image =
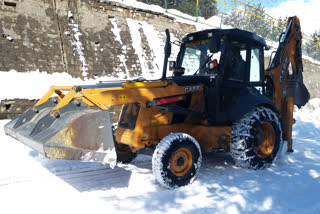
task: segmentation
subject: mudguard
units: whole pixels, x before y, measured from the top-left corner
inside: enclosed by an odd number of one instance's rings
[[[275,105],[273,101],[267,97],[261,94],[260,93],[256,88],[252,87],[242,87],[240,88],[235,89],[237,90],[233,90],[231,99],[226,99],[226,101],[224,104],[224,110],[226,117],[225,119],[231,121],[236,121],[242,118],[245,114],[249,112],[257,106],[264,106],[269,108],[274,111],[274,112],[279,114],[280,113],[278,109]]]

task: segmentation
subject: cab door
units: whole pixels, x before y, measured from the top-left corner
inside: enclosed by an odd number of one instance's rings
[[[258,103],[264,102],[263,94],[265,93],[264,84],[264,67],[263,48],[252,45],[244,42],[236,41],[231,41],[229,46],[224,68],[223,81],[221,92],[220,107],[221,111],[219,121],[237,121],[254,106]]]

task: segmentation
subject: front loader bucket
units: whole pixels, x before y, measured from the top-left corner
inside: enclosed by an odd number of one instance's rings
[[[57,102],[51,99],[45,103],[27,111],[20,116],[5,125],[5,133],[15,138],[48,158],[57,159],[92,161],[109,161],[109,163],[115,161],[116,155],[114,151],[114,144],[110,119],[109,112],[91,108],[85,104],[79,101],[72,102],[60,109],[58,118],[49,114]]]

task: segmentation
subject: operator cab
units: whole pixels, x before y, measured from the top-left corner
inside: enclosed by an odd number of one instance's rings
[[[183,38],[181,48],[176,63],[170,63],[170,67],[173,67],[173,79],[179,85],[200,83],[205,85],[207,97],[207,111],[210,117],[215,121],[223,121],[236,119],[237,115],[225,115],[230,112],[227,108],[235,107],[231,104],[248,95],[260,96],[256,94],[265,94],[264,77],[264,48],[267,47],[266,42],[260,37],[250,32],[237,29],[213,29],[203,31],[192,33]],[[222,114],[222,109],[225,109],[226,114]]]
[[[250,32],[237,29],[226,29],[222,30],[218,29],[212,29],[189,34],[183,38],[183,42],[179,53],[177,59],[176,63],[171,63],[170,66],[173,67],[173,76],[212,76],[211,77],[221,76],[224,81],[230,81],[245,84],[245,85],[249,84],[253,85],[262,93],[264,93],[263,85],[264,79],[264,60],[263,51],[266,46],[267,48],[266,42],[260,37]]]

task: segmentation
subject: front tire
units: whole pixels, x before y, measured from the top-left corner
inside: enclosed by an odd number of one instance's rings
[[[171,133],[171,134],[162,139],[155,149],[152,159],[152,165],[153,173],[157,181],[163,186],[169,188],[174,188],[186,185],[192,183],[195,179],[199,171],[201,164],[202,158],[201,151],[200,147],[198,143],[194,138],[187,134],[181,133]]]
[[[257,107],[252,111],[246,114],[239,122],[235,123],[232,127],[232,133],[233,137],[230,152],[237,165],[247,168],[256,169],[264,168],[269,166],[277,156],[278,152],[281,150],[282,142],[282,135],[280,123],[278,118],[273,111],[267,108],[263,107]]]

